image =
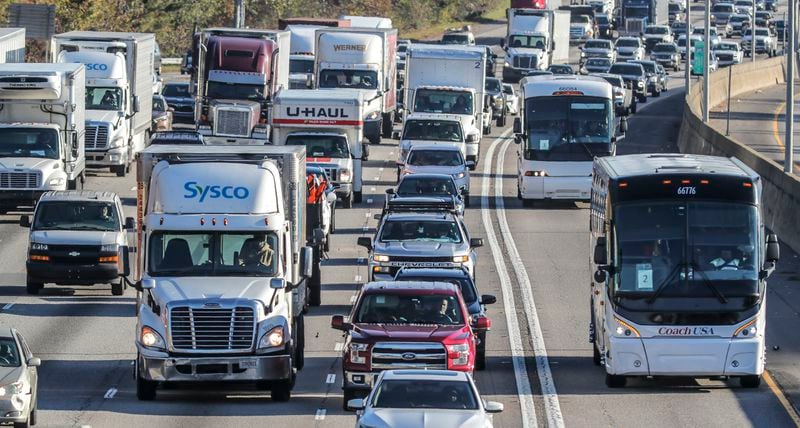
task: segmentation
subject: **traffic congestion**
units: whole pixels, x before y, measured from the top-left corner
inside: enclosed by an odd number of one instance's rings
[[[511,0],[502,20],[448,28],[429,39],[407,39],[388,17],[343,15],[336,18],[284,17],[275,29],[217,27],[196,29],[177,70],[166,72],[153,33],[68,30],[52,36],[45,62],[24,62],[25,29],[0,29],[0,149],[0,246],[3,284],[0,288],[0,422],[16,426],[236,426],[477,427],[654,426],[798,426],[792,351],[779,348],[796,331],[796,300],[789,287],[798,268],[795,253],[771,230],[762,177],[739,158],[681,153],[676,142],[687,88],[721,69],[783,55],[787,24],[778,1],[711,1],[708,39],[702,22],[706,3],[670,0]],[[778,303],[767,311],[766,296]]]

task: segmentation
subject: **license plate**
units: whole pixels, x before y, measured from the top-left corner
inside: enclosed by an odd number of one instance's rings
[[[257,365],[257,361],[255,360],[243,360],[239,362],[239,367],[243,369],[255,369]]]

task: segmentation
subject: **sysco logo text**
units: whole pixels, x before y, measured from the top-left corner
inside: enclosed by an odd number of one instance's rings
[[[189,199],[199,198],[199,202],[204,202],[207,198],[216,199],[220,198],[229,199],[246,199],[249,195],[249,191],[247,188],[239,186],[201,185],[194,181],[185,182],[184,189],[188,192],[184,194],[184,198]]]
[[[97,63],[86,63],[85,66],[87,70],[101,71],[105,71],[109,68],[107,64]]]

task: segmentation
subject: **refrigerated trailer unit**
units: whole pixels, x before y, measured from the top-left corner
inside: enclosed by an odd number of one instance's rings
[[[16,63],[25,62],[25,28],[0,28],[0,63]]]

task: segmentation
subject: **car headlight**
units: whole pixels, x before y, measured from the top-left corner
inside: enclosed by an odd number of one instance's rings
[[[353,343],[351,342],[349,346],[350,362],[356,364],[366,364],[366,355],[362,354],[367,352],[369,348],[369,344],[363,343]]]
[[[373,254],[373,260],[377,262],[388,262],[390,261],[390,257],[386,255],[375,254],[374,256]]]
[[[281,346],[285,343],[285,335],[283,326],[276,326],[271,329],[261,337],[258,344],[258,348],[272,348],[276,347]]]
[[[158,349],[165,349],[165,344],[164,340],[161,335],[152,328],[147,326],[144,326],[141,331],[140,338],[140,342],[143,346],[147,348]]]
[[[365,120],[371,121],[372,120],[376,120],[378,119],[380,115],[380,111],[376,111],[378,110],[371,112],[366,115]]]
[[[494,98],[494,102],[496,106],[500,106],[502,107],[503,102],[503,98],[499,96],[497,96]]]
[[[0,386],[0,396],[6,397],[22,393],[24,388],[24,381],[18,381],[11,384]]]
[[[51,186],[60,186],[64,184],[65,180],[65,178],[61,177],[55,177],[48,180],[48,185]]]
[[[454,256],[451,260],[455,263],[464,263],[470,260],[468,255],[462,255],[460,256]]]
[[[582,59],[583,58],[586,57],[586,52],[581,51],[580,55]]]
[[[644,86],[644,82],[642,82],[641,80],[637,82],[637,86],[640,88],[642,88]]]
[[[48,249],[48,245],[46,244],[34,242],[30,244],[30,250],[35,251],[47,251]]]
[[[639,331],[627,322],[615,316],[614,319],[613,333],[618,337],[640,337]]]
[[[352,178],[351,172],[348,168],[343,168],[339,170],[339,181],[346,182],[350,182]]]
[[[117,253],[119,250],[119,245],[117,244],[109,244],[105,245],[102,245],[100,251],[103,252]]]
[[[460,172],[452,176],[456,179],[460,179],[465,177],[466,173],[464,172]]]

